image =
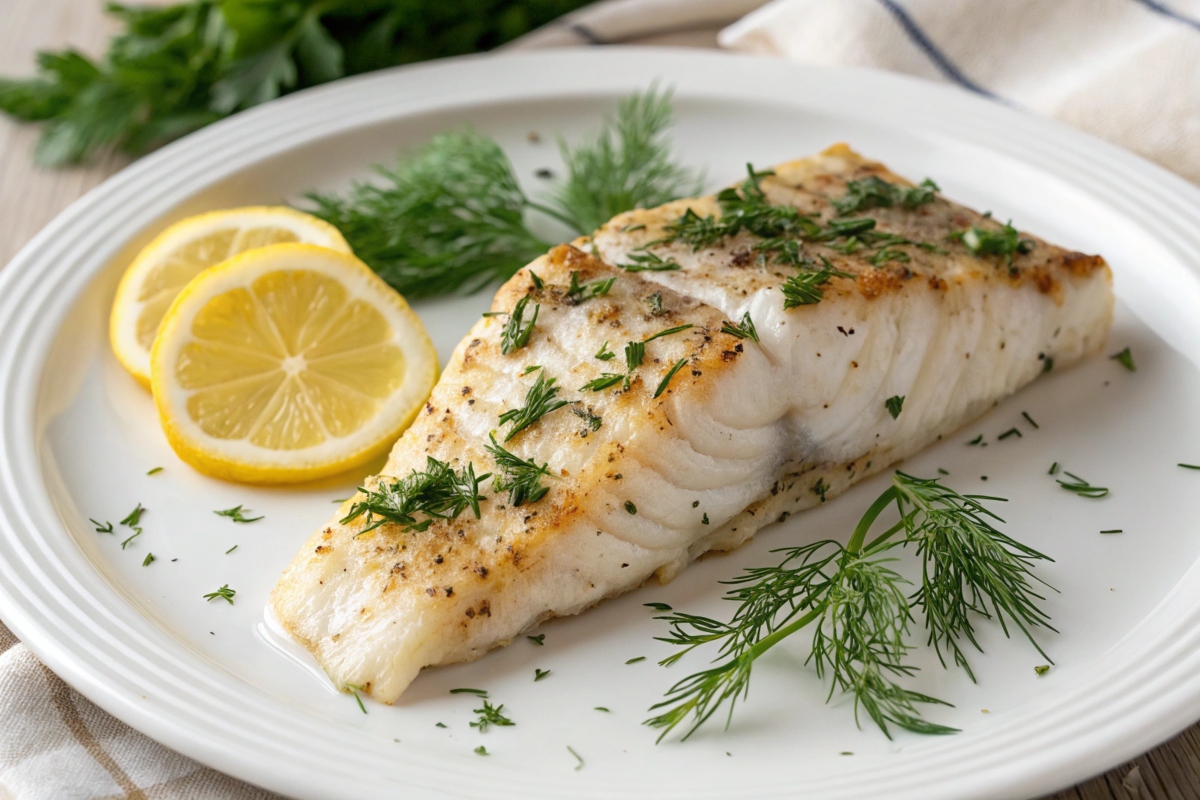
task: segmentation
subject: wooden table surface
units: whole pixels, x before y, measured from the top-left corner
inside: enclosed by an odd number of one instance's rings
[[[77,198],[128,162],[120,156],[108,156],[84,167],[48,171],[33,166],[31,156],[38,128],[19,125],[0,117],[0,265],[6,264],[40,229]],[[37,49],[58,49],[68,45],[90,55],[99,54],[115,27],[101,12],[102,0],[0,0],[0,76],[29,74]],[[1053,800],[1200,800],[1200,723],[1154,750],[1089,781],[1053,796]],[[711,37],[695,31],[683,43],[704,45],[712,41]]]

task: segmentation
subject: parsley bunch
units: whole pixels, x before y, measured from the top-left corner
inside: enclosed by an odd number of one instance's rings
[[[47,124],[36,150],[37,162],[49,166],[76,163],[102,150],[117,149],[135,155],[243,109],[265,102],[285,93],[357,73],[434,58],[492,49],[585,4],[589,0],[457,0],[451,4],[434,0],[191,0],[164,7],[139,7],[110,3],[106,10],[120,21],[123,30],[110,41],[108,52],[95,61],[73,50],[39,53],[36,78],[0,80],[0,111],[22,120]]]

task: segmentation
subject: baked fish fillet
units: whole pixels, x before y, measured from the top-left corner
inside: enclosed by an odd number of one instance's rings
[[[382,475],[366,485],[390,484],[425,468],[431,457],[460,470],[472,464],[476,474],[499,472],[488,446],[490,431],[516,456],[549,466],[546,497],[517,506],[485,480],[478,519],[471,509],[417,531],[392,523],[365,532],[367,515],[341,525],[353,499],[310,539],[284,573],[272,595],[273,609],[287,631],[309,649],[339,687],[352,684],[388,704],[396,699],[424,667],[474,659],[551,617],[575,614],[657,576],[667,581],[705,551],[735,548],[769,523],[816,504],[942,438],[1049,369],[1070,365],[1104,346],[1113,307],[1110,270],[1101,258],[1063,250],[1023,233],[1019,253],[979,256],[947,235],[974,227],[999,232],[1001,225],[937,196],[921,203],[870,208],[849,216],[875,219],[875,234],[801,244],[804,271],[763,250],[763,239],[743,230],[702,247],[661,241],[685,211],[721,219],[719,200],[705,196],[623,214],[577,246],[560,246],[520,271],[498,291],[491,310],[459,344],[421,416],[396,444]],[[783,164],[757,182],[769,203],[794,206],[824,228],[836,217],[831,201],[847,197],[847,182],[875,177],[901,188],[913,185],[839,144],[814,158]],[[504,443],[514,424],[500,424],[503,412],[524,407],[530,387],[552,378],[569,404],[546,414]],[[833,269],[818,302],[786,308],[781,283],[816,266]],[[538,304],[537,323],[527,344],[505,356],[500,350],[508,313],[527,294],[526,320]],[[685,324],[692,327],[645,342],[644,361],[614,385],[596,392],[580,389],[605,374],[626,374],[625,345]],[[729,332],[749,313],[759,340]],[[606,294],[590,297],[600,282],[616,277]]]

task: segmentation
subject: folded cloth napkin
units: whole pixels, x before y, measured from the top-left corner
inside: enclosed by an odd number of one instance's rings
[[[859,66],[891,70],[956,84],[963,88],[1069,124],[1138,153],[1200,184],[1200,0],[774,0],[722,31],[718,41],[723,47],[751,53],[776,55],[810,64]]]

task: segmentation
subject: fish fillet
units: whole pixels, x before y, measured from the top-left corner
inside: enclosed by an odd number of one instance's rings
[[[696,251],[688,244],[657,241],[685,211],[721,217],[719,202],[710,195],[619,215],[588,240],[557,247],[516,274],[497,293],[491,310],[459,344],[420,417],[397,443],[377,483],[425,469],[428,457],[481,474],[497,470],[486,448],[490,431],[505,436],[500,414],[523,406],[527,392],[540,376],[553,377],[569,405],[547,414],[506,442],[510,452],[550,468],[545,498],[515,507],[485,481],[479,519],[471,510],[417,532],[392,523],[364,533],[365,518],[340,525],[352,500],[312,537],[284,572],[272,595],[272,608],[287,631],[308,649],[340,688],[352,684],[387,704],[396,700],[423,667],[473,660],[551,617],[575,614],[656,577],[669,580],[705,551],[736,548],[764,526],[823,501],[945,436],[1052,367],[1062,368],[1102,349],[1112,316],[1111,273],[1102,258],[1063,250],[1029,235],[1010,265],[1003,255],[976,255],[947,234],[996,223],[939,196],[914,208],[883,207],[860,213],[908,242],[884,260],[875,248],[838,242],[803,243],[803,253],[850,275],[826,282],[820,302],[786,309],[780,285],[799,269],[756,258],[757,236],[744,231]],[[783,164],[760,182],[771,204],[793,206],[824,225],[836,216],[830,201],[845,196],[847,181],[875,177],[900,186],[913,184],[838,144],[816,157]],[[526,294],[540,309],[529,344],[504,356],[500,346],[506,315]],[[580,388],[605,373],[625,373],[624,346],[684,324],[691,328],[650,340],[629,384],[588,392]],[[573,272],[579,284],[616,277],[609,293],[581,301],[569,292]],[[679,269],[631,272],[621,268],[648,251]],[[760,340],[740,338],[724,330],[750,315]],[[903,397],[895,417],[887,400]],[[610,361],[597,358],[603,347],[616,354]]]

